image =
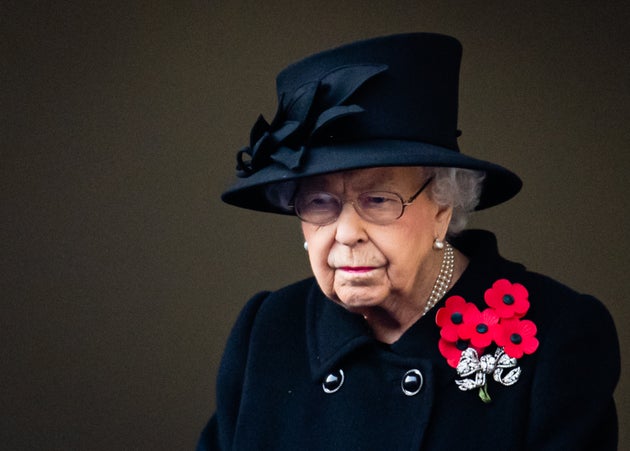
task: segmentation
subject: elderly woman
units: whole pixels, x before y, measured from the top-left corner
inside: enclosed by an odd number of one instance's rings
[[[481,231],[463,231],[468,213],[504,202],[520,191],[520,178],[501,166],[460,154],[457,143],[457,93],[461,47],[454,38],[432,34],[403,34],[358,42],[314,55],[286,68],[278,77],[279,109],[270,125],[261,116],[252,129],[250,146],[237,153],[238,181],[222,196],[226,202],[240,207],[298,216],[314,277],[271,293],[262,291],[248,302],[232,331],[218,375],[216,412],[201,436],[198,450],[455,450],[459,449],[608,450],[617,448],[617,423],[613,395],[619,374],[619,351],[614,325],[602,303],[500,257],[493,234]]]

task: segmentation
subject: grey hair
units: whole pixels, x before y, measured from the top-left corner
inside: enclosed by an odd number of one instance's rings
[[[433,176],[434,180],[431,187],[431,194],[432,200],[441,206],[449,206],[453,208],[452,217],[447,232],[447,236],[454,236],[461,232],[465,227],[468,221],[470,213],[476,208],[479,203],[485,176],[485,172],[470,169],[447,167],[424,167],[426,176]]]
[[[434,180],[431,184],[431,199],[441,206],[449,206],[453,208],[452,217],[447,232],[447,236],[451,237],[461,232],[466,226],[470,213],[475,209],[479,202],[485,175],[484,171],[447,167],[421,167],[425,178],[433,176]],[[269,185],[266,189],[266,196],[270,203],[290,213],[293,209],[290,205],[297,187],[297,181],[288,181]]]

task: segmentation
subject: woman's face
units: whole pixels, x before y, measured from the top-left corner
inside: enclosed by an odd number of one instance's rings
[[[407,200],[423,185],[427,178],[424,169],[416,167],[383,167],[342,172],[306,179],[300,184],[299,192],[317,190],[331,192],[346,201],[336,221],[323,226],[302,222],[302,230],[307,243],[310,263],[318,283],[325,295],[350,310],[360,313],[370,308],[379,307],[389,311],[402,308],[405,303],[418,303],[420,294],[431,290],[441,261],[441,254],[431,249],[435,237],[444,238],[451,215],[451,208],[440,207],[432,201],[429,194],[430,186],[405,208],[403,216],[386,225],[380,225],[369,222],[359,216],[352,203],[358,195],[367,191],[387,191],[399,194],[403,200]]]

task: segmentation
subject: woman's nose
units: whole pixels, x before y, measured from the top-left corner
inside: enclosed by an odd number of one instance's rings
[[[343,207],[341,212],[335,223],[336,227],[335,237],[336,241],[347,246],[352,246],[367,241],[367,234],[365,228],[365,223],[358,213],[352,202],[346,202]]]

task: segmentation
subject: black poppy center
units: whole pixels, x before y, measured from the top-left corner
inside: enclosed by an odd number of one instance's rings
[[[461,351],[462,351],[466,350],[469,346],[469,341],[460,339],[458,339],[455,344],[456,348]]]
[[[522,342],[522,337],[521,335],[517,333],[513,333],[510,337],[510,341],[514,344],[518,345],[519,344]]]
[[[483,334],[488,332],[488,326],[485,324],[481,323],[476,326],[476,329],[477,333]]]
[[[461,324],[463,321],[463,317],[462,313],[458,312],[456,312],[451,315],[451,320],[453,324]]]
[[[513,296],[509,294],[505,294],[503,297],[503,303],[506,305],[510,305],[514,304],[515,300]]]

